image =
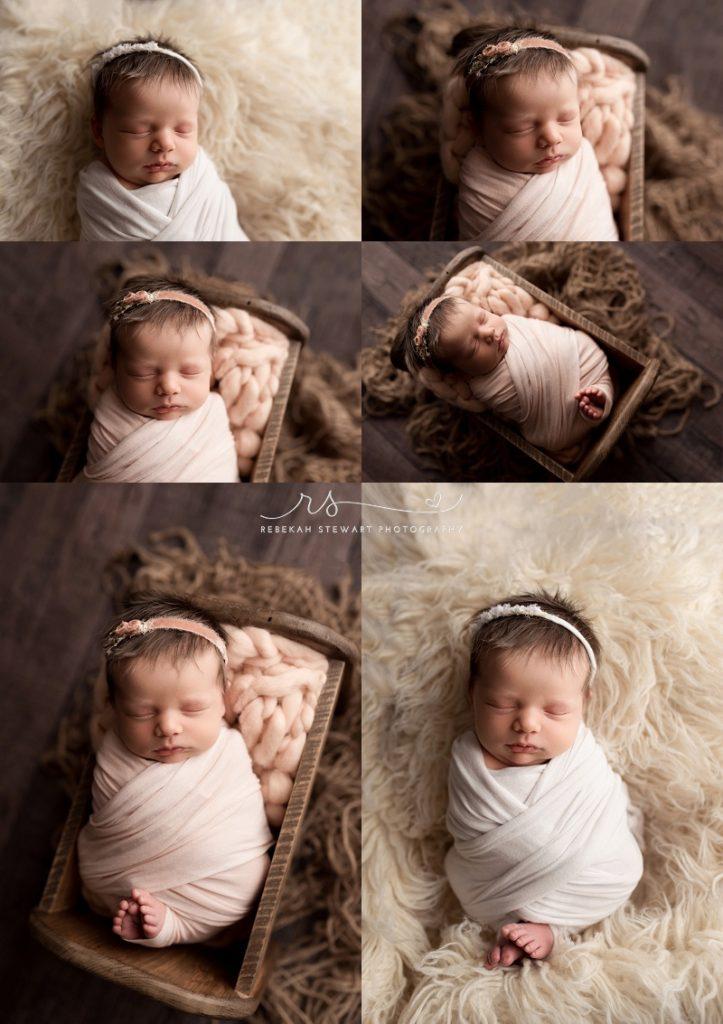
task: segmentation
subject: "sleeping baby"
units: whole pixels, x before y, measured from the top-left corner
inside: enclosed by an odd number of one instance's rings
[[[609,416],[614,395],[606,354],[587,333],[531,317],[506,314],[499,316],[459,296],[443,295],[419,306],[407,323],[404,334],[404,355],[408,368],[423,380],[426,368],[463,377],[475,399],[504,420],[517,424],[524,439],[565,462],[579,458],[585,437]]]
[[[115,718],[97,753],[93,781],[91,817],[78,837],[78,857],[84,897],[95,912],[112,917],[112,930],[124,940],[151,947],[205,941],[246,916],[254,906],[268,871],[271,839],[260,787],[241,733],[226,724],[224,698],[227,639],[221,624],[190,600],[173,595],[149,595],[136,601],[106,634],[105,643],[108,691]]]
[[[102,394],[95,409],[89,439],[86,465],[78,480],[98,482],[238,482],[238,461],[226,407],[220,394],[211,391],[213,356],[216,336],[214,316],[195,289],[177,279],[138,277],[131,279],[121,295],[110,305],[109,359],[114,381]]]
[[[80,173],[77,198],[82,240],[248,241],[239,223],[231,192],[198,142],[198,115],[203,83],[200,72],[188,57],[166,40],[141,38],[122,42],[95,55],[90,64],[93,89],[92,134],[101,156]]]
[[[618,239],[608,191],[590,142],[582,136],[577,72],[565,48],[549,33],[517,29],[489,32],[463,52],[455,70],[465,81],[477,142],[464,158],[460,169],[458,203],[459,237],[463,239],[496,240],[601,241]]]
[[[486,956],[485,967],[508,966],[525,956],[541,960],[568,941],[570,935],[609,916],[626,902],[642,875],[641,816],[630,804],[625,782],[609,767],[605,754],[585,724],[584,713],[599,658],[599,644],[589,623],[566,601],[543,593],[513,596],[475,615],[469,622],[471,644],[469,694],[474,726],[454,741],[450,766],[447,826],[455,841],[444,862],[448,879],[468,918],[497,929],[497,938]]]

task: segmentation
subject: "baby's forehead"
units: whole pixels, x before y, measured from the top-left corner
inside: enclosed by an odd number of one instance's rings
[[[203,323],[186,325],[175,323],[171,320],[161,324],[145,321],[129,324],[123,340],[122,349],[125,355],[135,358],[180,358],[202,356],[209,354],[212,337],[211,325],[204,319]]]
[[[489,652],[478,667],[477,681],[490,690],[526,694],[534,692],[547,699],[568,697],[582,691],[590,672],[590,663],[583,649],[575,647],[568,656],[550,653],[543,647],[534,646],[527,648],[516,648]]]
[[[161,109],[173,109],[183,114],[189,114],[197,112],[200,102],[200,89],[192,83],[188,84],[174,80],[171,74],[159,76],[140,77],[120,80],[112,87],[109,98],[111,107],[121,113]]]
[[[174,656],[172,652],[161,653],[154,657],[141,653],[123,663],[118,681],[121,692],[128,697],[140,698],[162,692],[184,695],[202,691],[210,686],[214,686],[218,675],[219,659],[215,652],[210,648],[199,651],[194,655],[182,657]]]
[[[553,74],[543,71],[537,75],[521,74],[506,76],[498,79],[488,101],[489,110],[499,116],[509,116],[534,112],[551,104],[568,105],[575,106],[578,102],[578,85],[575,67],[571,65],[569,74]]]

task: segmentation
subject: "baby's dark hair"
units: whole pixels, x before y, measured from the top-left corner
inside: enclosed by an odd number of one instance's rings
[[[93,83],[93,111],[95,119],[100,122],[107,108],[112,104],[113,94],[119,87],[131,81],[156,82],[167,80],[190,89],[200,90],[198,80],[189,66],[174,57],[157,51],[142,50],[119,54],[100,69]],[[140,36],[130,39],[117,41],[113,46],[141,43],[155,42],[162,48],[172,50],[193,64],[202,80],[200,69],[174,42],[161,37]],[[105,48],[91,58],[90,65],[104,53],[110,48]]]
[[[425,318],[424,313],[431,299],[427,298],[413,310],[401,332],[399,346],[409,372],[415,373],[424,367],[433,367],[443,372],[449,372],[455,370],[450,362],[443,359],[439,352],[441,335],[450,324],[456,306],[460,300],[454,296],[449,296],[435,306],[430,315]],[[423,319],[426,319],[426,327],[420,330]]]
[[[103,638],[103,647],[106,658],[106,672],[110,702],[114,702],[118,682],[122,682],[124,671],[133,660],[141,657],[154,662],[163,657],[170,658],[175,663],[193,659],[204,651],[217,649],[206,638],[193,633],[172,629],[157,629],[135,635],[125,636],[119,641],[114,631],[123,622],[165,617],[187,619],[200,623],[215,632],[224,642],[228,643],[228,635],[216,617],[203,608],[191,598],[176,594],[157,592],[147,592],[138,595],[110,625]],[[219,683],[223,687],[225,674],[223,661],[219,653]]]
[[[146,275],[138,275],[126,281],[121,291],[106,304],[105,311],[110,323],[109,349],[111,364],[114,368],[124,340],[131,336],[137,324],[148,323],[159,327],[169,323],[179,329],[194,328],[198,331],[205,327],[210,327],[209,321],[202,311],[188,304],[168,299],[161,299],[150,302],[126,303],[123,298],[131,292],[145,291],[152,292],[167,290],[180,291],[207,304],[203,295],[183,279],[175,276],[157,277]],[[211,332],[210,349],[214,351],[216,340],[215,330]]]
[[[534,79],[544,74],[557,78],[565,74],[577,77],[575,66],[566,54],[552,48],[523,48],[516,53],[500,54],[489,57],[482,55],[485,47],[504,42],[514,43],[529,38],[539,38],[559,42],[552,33],[528,28],[508,28],[500,30],[493,30],[477,36],[461,50],[453,73],[463,76],[469,97],[472,114],[478,121],[487,103],[493,100],[501,79],[513,75],[524,75]]]
[[[527,615],[507,616],[479,624],[478,617],[491,606],[478,610],[469,620],[466,626],[470,643],[469,683],[470,690],[484,674],[490,659],[501,652],[538,650],[548,657],[567,662],[580,652],[588,661],[588,656],[579,640],[566,628],[545,618]],[[590,645],[598,665],[600,660],[600,645],[591,625],[571,602],[558,593],[552,594],[545,591],[509,596],[497,604],[522,605],[538,605],[540,609],[567,621],[578,630]],[[588,672],[584,691],[588,690],[592,672]]]

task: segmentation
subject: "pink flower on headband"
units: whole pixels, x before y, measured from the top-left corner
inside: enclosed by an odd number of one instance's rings
[[[489,44],[482,50],[482,55],[486,57],[516,53],[520,50],[518,43],[507,41],[503,41],[496,44]]]
[[[124,295],[121,301],[125,304],[147,302],[153,302],[155,298],[155,294],[145,290],[128,293]]]
[[[147,623],[137,619],[127,621],[122,621],[114,630],[114,635],[121,637],[139,635],[148,632],[148,628]]]

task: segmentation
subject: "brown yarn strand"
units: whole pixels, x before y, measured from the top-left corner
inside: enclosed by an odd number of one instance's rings
[[[340,700],[324,750],[311,802],[307,811],[292,872],[288,878],[276,924],[280,936],[274,968],[258,1010],[250,1020],[262,1024],[351,1024],[359,1019],[361,1010],[360,949],[360,890],[359,863],[361,844],[360,750],[361,722],[359,672],[355,670]],[[252,592],[258,605],[314,619],[359,643],[360,605],[350,574],[342,579],[332,595],[326,592],[320,581],[304,570],[278,565],[256,564],[240,556],[224,538],[219,540],[216,555],[208,556],[188,528],[172,528],[150,534],[147,544],[137,544],[116,553],[107,566],[104,583],[118,610],[137,593],[151,589],[219,597]],[[89,678],[76,692],[73,708],[61,722],[53,750],[45,758],[45,765],[61,776],[70,792],[75,787],[89,749],[88,728],[92,682]]]
[[[651,314],[646,307],[645,290],[635,263],[620,246],[585,243],[515,243],[496,250],[494,258],[645,355],[660,359],[660,369],[652,388],[628,426],[624,445],[640,439],[674,435],[682,431],[696,401],[708,409],[720,400],[720,389],[679,352],[668,336],[675,326],[669,314]],[[457,480],[473,480],[481,473],[500,472],[509,478],[530,473],[530,461],[485,429],[476,415],[459,409],[438,398],[408,374],[394,369],[389,358],[392,341],[413,308],[421,301],[441,267],[428,272],[424,283],[404,297],[400,312],[375,332],[378,344],[362,352],[365,415],[371,416],[406,416],[408,432],[415,452]],[[664,417],[679,415],[673,424],[663,424]]]
[[[329,353],[314,350],[312,337],[310,346],[305,346],[300,356],[272,468],[272,480],[277,481],[359,482],[361,478],[361,414],[359,390],[359,368],[345,365]],[[67,451],[86,408],[86,395],[97,339],[94,335],[71,359],[51,387],[45,406],[35,417],[46,426],[55,449],[63,455]],[[131,278],[140,274],[174,276],[165,253],[140,250],[125,259],[101,266],[98,272],[99,299],[106,301]],[[182,264],[180,276],[200,292],[208,304],[228,307],[258,294],[252,286],[204,274],[186,261]]]
[[[454,64],[448,50],[455,33],[473,24],[500,28],[509,26],[509,17],[501,18],[490,4],[473,15],[457,0],[426,0],[414,15],[392,17],[385,28],[385,40],[414,92],[401,97],[380,123],[365,168],[365,237],[386,237],[391,239],[426,240],[429,236],[437,183],[441,171],[438,142],[442,87]],[[645,233],[648,240],[672,240],[705,241],[723,238],[723,125],[713,114],[699,110],[686,100],[680,81],[670,77],[664,90],[646,86],[645,162]]]

